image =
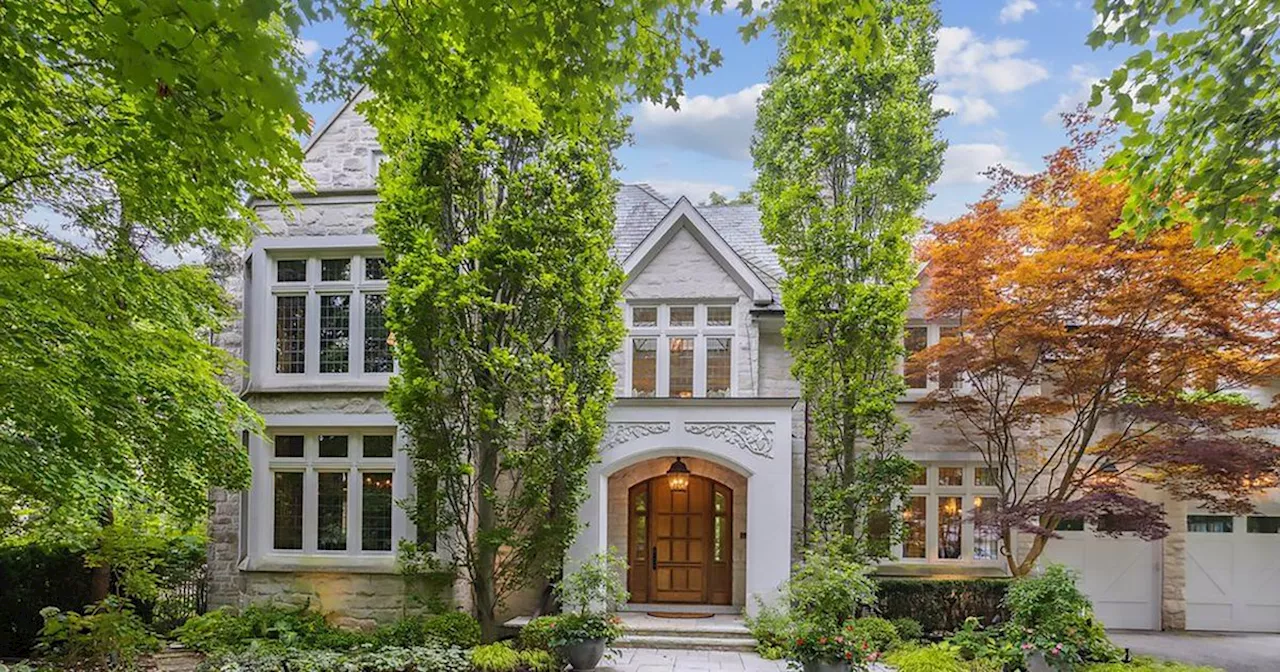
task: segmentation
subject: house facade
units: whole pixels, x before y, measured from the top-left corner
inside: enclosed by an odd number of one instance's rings
[[[574,560],[611,548],[626,556],[633,609],[653,610],[655,605],[696,605],[699,609],[750,610],[773,597],[800,552],[811,463],[805,411],[783,342],[778,260],[763,238],[755,206],[696,207],[686,199],[670,201],[644,185],[623,185],[617,195],[614,255],[626,273],[623,297],[627,336],[614,358],[618,387],[580,517],[584,529],[570,550]],[[401,539],[419,539],[411,520],[396,503],[413,494],[403,438],[381,397],[394,370],[382,314],[386,285],[384,261],[373,231],[374,177],[381,159],[375,132],[348,104],[307,143],[306,165],[316,182],[316,193],[299,194],[300,208],[288,218],[271,202],[254,203],[267,227],[243,256],[243,267],[226,281],[243,310],[236,328],[222,335],[222,344],[248,364],[238,389],[266,421],[266,436],[248,438],[254,481],[247,492],[215,492],[210,545],[211,604],[240,604],[262,600],[309,603],[355,626],[390,620],[417,607],[412,581],[397,571],[395,548]],[[1258,516],[1212,516],[1185,502],[1165,501],[1173,534],[1159,542],[1097,536],[1088,529],[1063,529],[1045,556],[1080,569],[1084,586],[1107,625],[1127,628],[1280,631],[1280,499],[1261,499]],[[979,455],[970,451],[940,415],[917,412],[914,405],[937,381],[913,378],[899,409],[913,429],[906,455],[926,467],[908,502],[910,535],[880,572],[921,578],[1005,575],[996,540],[963,518],[994,491]],[[906,338],[910,351],[935,343],[954,326],[925,319],[925,277],[909,308]],[[528,613],[537,595],[520,595],[503,605],[507,616]],[[459,585],[452,599],[465,604],[468,592]]]

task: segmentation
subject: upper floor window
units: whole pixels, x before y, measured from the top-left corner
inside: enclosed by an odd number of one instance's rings
[[[960,332],[958,327],[950,326],[911,324],[904,329],[904,341],[905,357],[908,361],[914,355],[933,345],[937,345],[941,340],[958,336]],[[941,374],[935,371],[931,372],[920,370],[904,370],[906,387],[910,390],[924,391],[953,386],[958,382],[953,375]]]
[[[336,375],[389,374],[393,367],[389,336],[384,314],[387,288],[385,261],[380,255],[320,254],[275,257],[271,258],[271,322],[274,326],[274,373],[288,375]]]
[[[685,303],[630,305],[627,312],[630,334],[626,348],[628,388],[632,397],[726,397],[731,395],[733,387],[735,318],[733,305]]]

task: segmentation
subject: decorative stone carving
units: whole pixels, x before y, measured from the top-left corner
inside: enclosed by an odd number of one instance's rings
[[[721,440],[729,445],[745,450],[755,455],[771,459],[774,441],[774,423],[733,422],[704,423],[700,422],[686,422],[684,428],[689,434],[705,436],[709,438]]]
[[[668,433],[671,426],[669,422],[608,422],[606,427],[601,446],[602,453],[624,443],[648,436]]]

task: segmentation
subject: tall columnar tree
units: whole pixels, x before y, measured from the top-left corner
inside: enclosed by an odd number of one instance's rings
[[[1280,15],[1273,0],[1219,1],[1215,0],[1094,0],[1099,20],[1088,40],[1092,47],[1123,44],[1141,47],[1095,89],[1093,105],[1103,104],[1103,92],[1109,93],[1110,113],[1128,129],[1122,149],[1111,157],[1107,167],[1132,186],[1120,228],[1145,236],[1161,229],[1190,225],[1198,245],[1215,246],[1231,241],[1242,255],[1257,262],[1252,271],[1275,286],[1280,286],[1280,210],[1275,206],[1280,178],[1280,40]]]
[[[1280,448],[1270,439],[1277,425],[1274,409],[1259,406],[1241,392],[1269,384],[1280,371],[1280,301],[1252,279],[1240,276],[1247,263],[1227,247],[1195,247],[1191,227],[1184,225],[1154,231],[1143,240],[1112,237],[1133,187],[1090,164],[1103,130],[1091,128],[1086,117],[1070,117],[1071,145],[1050,156],[1045,172],[1025,177],[1002,173],[995,192],[1020,202],[1007,208],[1000,196],[974,205],[969,214],[934,228],[936,240],[928,247],[929,313],[960,320],[960,336],[945,339],[914,358],[911,366],[959,383],[933,391],[921,406],[944,411],[957,435],[982,456],[994,477],[998,499],[975,522],[999,535],[1001,553],[1014,576],[1030,572],[1063,519],[1084,520],[1112,531],[1131,530],[1150,540],[1167,534],[1163,508],[1136,493],[1134,485],[1149,484],[1178,499],[1201,501],[1212,510],[1240,513],[1251,511],[1253,495],[1280,482]],[[1031,544],[1016,543],[1014,532],[1030,534]]]
[[[377,211],[378,229],[394,268],[390,291],[390,319],[401,369],[389,392],[392,407],[414,441],[414,460],[423,509],[440,515],[418,519],[426,531],[439,535],[469,583],[486,639],[496,637],[495,611],[504,597],[556,572],[576,529],[574,513],[584,497],[587,470],[594,460],[614,382],[608,358],[621,339],[618,306],[621,273],[610,256],[614,186],[609,174],[609,144],[574,141],[476,126],[459,129],[457,137],[400,145],[394,169],[382,182],[384,200]]]
[[[609,357],[620,343],[620,270],[610,256],[614,213],[613,151],[622,136],[621,106],[626,99],[673,102],[689,76],[713,66],[720,58],[695,31],[699,3],[692,0],[634,0],[606,3],[463,0],[443,3],[339,3],[354,32],[351,41],[325,59],[332,73],[353,71],[376,95],[361,107],[375,126],[388,159],[381,171],[377,226],[390,260],[389,318],[401,369],[390,390],[389,401],[414,442],[420,525],[446,543],[469,590],[486,639],[497,638],[496,613],[505,595],[554,577],[577,530],[576,511],[586,492],[586,472],[594,461],[614,383]]]
[[[243,486],[249,479],[240,430],[254,427],[255,416],[220,379],[232,362],[209,344],[209,333],[230,315],[228,303],[207,271],[157,264],[158,248],[243,243],[251,234],[253,214],[243,203],[249,193],[287,202],[290,181],[303,178],[297,135],[309,127],[296,91],[302,75],[293,30],[302,19],[291,2],[223,3],[206,0],[128,0],[74,3],[15,0],[0,5],[0,239],[0,508],[0,521],[16,506],[39,518],[66,514],[90,525],[119,501],[139,502],[189,521],[204,519],[210,486]]]
[[[944,144],[937,136],[938,114],[931,109],[934,36],[939,21],[929,0],[890,0],[876,3],[874,15],[884,39],[883,52],[869,62],[843,51],[830,51],[813,61],[786,57],[792,47],[818,38],[801,25],[779,32],[781,57],[759,106],[754,154],[765,238],[776,248],[786,274],[781,290],[787,318],[783,333],[812,419],[812,441],[821,459],[813,496],[816,540],[837,541],[858,558],[886,557],[890,542],[902,534],[901,516],[895,515],[916,467],[898,453],[908,431],[895,412],[895,402],[905,389],[899,369],[905,312],[918,267],[912,256],[912,238],[919,224],[915,213],[927,201],[929,185],[938,177]]]

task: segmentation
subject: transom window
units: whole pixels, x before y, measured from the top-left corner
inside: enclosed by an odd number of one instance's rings
[[[278,256],[271,259],[271,321],[274,326],[273,372],[280,375],[308,377],[312,376],[353,377],[391,374],[393,363],[385,314],[387,278],[385,261],[381,256],[327,253],[313,256]]]
[[[394,428],[359,432],[341,431],[306,433],[276,433],[267,444],[271,489],[271,547],[274,551],[339,554],[391,553],[392,547],[393,484],[396,477],[395,441]]]
[[[626,347],[627,369],[627,387],[632,397],[731,397],[733,387],[734,337],[734,307],[730,304],[673,303],[633,305],[628,307],[627,315],[630,334]]]
[[[986,467],[969,464],[931,464],[925,466],[913,484],[904,508],[904,518],[907,524],[907,533],[898,555],[906,562],[990,562],[999,560],[999,535],[996,529],[974,525],[973,515],[995,505],[998,495],[993,475]]]

